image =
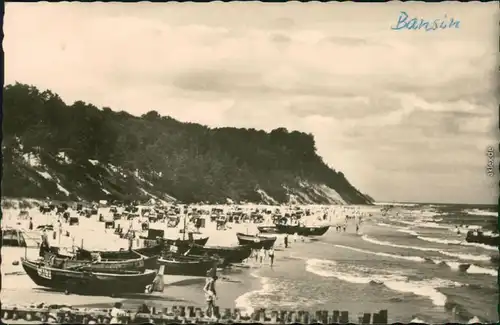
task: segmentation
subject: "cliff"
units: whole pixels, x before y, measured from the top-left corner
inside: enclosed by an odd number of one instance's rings
[[[229,199],[236,202],[280,203],[294,201],[298,203],[341,203],[364,204],[371,203],[372,199],[352,186],[341,172],[330,169],[316,153],[313,135],[279,128],[269,133],[255,129],[213,128],[191,123],[183,123],[152,111],[138,118],[125,112],[115,112],[108,108],[101,109],[81,101],[67,106],[59,96],[48,90],[41,91],[32,86],[18,84],[4,86],[3,163],[2,195],[12,197],[46,198],[62,200],[134,199],[157,198],[167,201],[225,203]]]

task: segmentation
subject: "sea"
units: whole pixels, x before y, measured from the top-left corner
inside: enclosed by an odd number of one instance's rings
[[[236,306],[249,312],[257,308],[308,310],[345,310],[351,313],[351,322],[357,322],[357,317],[364,312],[372,313],[384,309],[388,310],[389,322],[400,322],[421,321],[426,323],[467,322],[473,319],[480,322],[495,323],[499,322],[498,248],[465,242],[466,230],[480,227],[491,232],[497,225],[497,206],[485,206],[424,204],[408,204],[393,208],[383,215],[364,218],[359,234],[356,234],[354,223],[349,224],[345,233],[332,228],[324,235],[311,240],[290,242],[290,248],[276,251],[277,263],[272,267],[261,267],[250,274],[260,281],[260,287],[239,297],[236,302]]]

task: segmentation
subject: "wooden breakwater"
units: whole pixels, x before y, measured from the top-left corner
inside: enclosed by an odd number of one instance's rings
[[[143,305],[138,311],[128,311],[120,317],[121,324],[141,324],[145,323],[162,324],[182,323],[186,324],[235,323],[288,324],[298,323],[305,324],[346,324],[350,323],[365,324],[388,324],[388,310],[382,310],[376,313],[365,313],[354,318],[346,311],[332,310],[334,311],[321,310],[311,313],[307,311],[281,311],[261,309],[256,310],[250,315],[243,315],[239,309],[226,308],[221,312],[221,308],[215,307],[214,317],[208,317],[202,308],[190,306],[175,306],[158,310]],[[43,304],[29,306],[7,305],[2,305],[2,321],[15,320],[38,321],[44,323],[60,323],[64,324],[75,323],[90,324],[88,323],[109,324],[111,320],[110,309],[84,308],[76,308],[68,306],[53,305],[47,306]]]

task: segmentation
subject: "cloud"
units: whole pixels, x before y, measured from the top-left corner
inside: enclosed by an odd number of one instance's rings
[[[20,81],[56,91],[66,102],[81,100],[139,115],[153,109],[181,120],[220,126],[251,127],[268,130],[281,126],[314,133],[318,151],[331,166],[342,171],[355,186],[379,199],[434,200],[435,196],[447,201],[493,201],[489,180],[478,176],[484,149],[498,137],[497,125],[498,85],[496,75],[498,15],[491,4],[391,4],[387,6],[368,6],[347,4],[295,3],[264,6],[258,3],[213,3],[202,6],[184,3],[153,4],[53,3],[8,3],[6,7],[4,48],[6,53],[6,82]],[[432,33],[413,31],[394,32],[390,29],[403,7],[413,16],[436,18],[441,11],[462,21],[460,30],[437,31]],[[460,161],[447,170],[443,165],[448,160]],[[453,179],[449,173],[456,173],[461,178]]]

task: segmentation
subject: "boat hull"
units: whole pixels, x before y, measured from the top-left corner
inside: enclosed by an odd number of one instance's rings
[[[205,237],[205,238],[194,239],[193,241],[187,240],[179,240],[165,239],[165,243],[170,245],[183,246],[189,245],[193,243],[197,245],[204,246],[208,241],[209,237]]]
[[[138,256],[142,255],[146,258],[143,259],[144,269],[157,269],[157,257],[161,255],[163,249],[163,245],[154,245],[156,246],[141,248],[136,250],[128,251],[130,250],[116,251],[100,251],[98,252],[103,260],[115,260],[120,261],[137,259]],[[77,260],[91,260],[92,256],[92,252],[86,250],[80,249],[77,253]]]
[[[276,236],[270,237],[256,236],[248,235],[240,233],[237,233],[237,238],[240,245],[245,245],[253,249],[259,249],[263,248],[266,249],[270,249],[274,244],[277,238]]]
[[[476,232],[476,234],[472,231],[468,231],[468,232],[466,236],[466,241],[472,243],[476,243],[491,246],[496,247],[500,246],[500,237],[498,236],[491,236],[485,235],[480,232]]]
[[[276,227],[277,226],[259,226],[257,227],[260,233],[270,233],[275,234],[279,233]]]
[[[189,250],[189,254],[200,255],[216,256],[225,260],[225,264],[236,263],[241,263],[251,255],[252,249],[248,246],[225,247],[217,246],[206,246],[192,245]]]
[[[290,225],[276,225],[276,229],[278,233],[293,235],[296,234],[300,236],[321,236],[325,234],[329,229],[329,226],[315,227],[292,226]]]
[[[201,276],[206,276],[207,272],[215,266],[216,266],[216,260],[206,259],[188,258],[186,257],[176,256],[174,257],[159,258],[158,263],[160,266],[163,265],[165,266],[164,270],[164,274],[169,275]]]
[[[157,271],[149,271],[145,273],[140,273],[132,272],[129,274],[121,274],[90,272],[82,272],[43,266],[42,264],[21,258],[23,268],[32,281],[39,286],[74,293],[101,295],[112,295],[126,293],[144,293],[146,286],[152,284],[156,276]]]
[[[75,260],[59,257],[49,258],[51,264],[58,268],[69,269],[77,269],[82,271],[101,272],[114,272],[119,273],[122,271],[137,271],[144,272],[147,268],[152,269],[157,269],[157,256],[152,257],[144,257],[132,259],[113,261],[109,261],[93,262],[89,260]]]

